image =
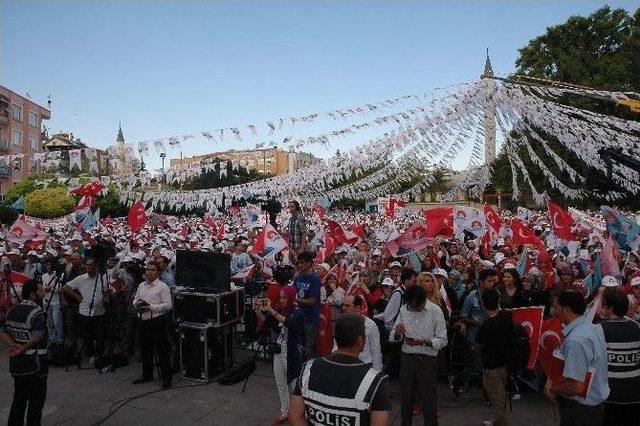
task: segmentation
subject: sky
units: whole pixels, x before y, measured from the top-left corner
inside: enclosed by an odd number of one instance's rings
[[[46,2],[1,0],[0,5],[0,84],[20,94],[29,93],[33,100],[46,106],[46,96],[52,95],[52,118],[46,124],[52,133],[62,131],[71,132],[92,147],[105,148],[114,143],[120,121],[128,143],[227,127],[239,127],[272,119],[326,111],[477,80],[484,66],[485,50],[489,47],[493,68],[498,75],[513,72],[519,49],[551,25],[563,23],[570,15],[587,15],[606,4],[635,11],[638,1],[505,1],[343,2],[243,1],[229,2],[185,1],[54,1]],[[242,143],[227,137],[224,142],[212,143],[199,136],[181,145],[184,156],[235,148],[248,148],[269,138],[260,134],[258,139],[244,138]],[[377,135],[367,133],[333,142],[329,148],[315,147],[309,151],[324,158]],[[299,137],[342,128],[346,123],[326,120],[311,126],[300,125],[286,130],[287,135]],[[160,157],[153,149],[145,161],[152,169],[160,167]],[[180,157],[178,150],[169,150],[167,158]],[[354,122],[368,121],[359,116]]]

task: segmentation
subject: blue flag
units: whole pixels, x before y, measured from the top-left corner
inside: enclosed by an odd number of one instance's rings
[[[25,207],[25,203],[24,196],[21,196],[20,198],[16,200],[13,204],[11,204],[10,208],[15,209],[13,210],[23,211]]]
[[[89,209],[83,221],[83,229],[86,230],[90,230],[96,223],[94,216],[90,209]]]
[[[408,258],[411,262],[413,268],[415,272],[420,273],[422,270],[422,264],[415,250],[413,250],[408,254]]]
[[[521,277],[525,274],[526,270],[528,254],[529,254],[527,249],[524,249],[517,263],[516,268]]]
[[[585,277],[584,281],[587,289],[590,294],[597,289],[600,285],[603,277],[602,272],[601,254],[597,253],[594,263],[594,267],[591,273]]]
[[[601,213],[605,220],[607,229],[618,245],[620,249],[627,251],[635,250],[640,244],[640,225],[633,220],[620,214],[619,212],[607,206],[601,206]]]
[[[329,201],[328,197],[325,196],[319,200],[318,203],[318,204],[326,210],[330,208],[331,204],[330,199]]]

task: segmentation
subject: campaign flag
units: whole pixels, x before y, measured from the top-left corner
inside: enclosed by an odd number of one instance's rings
[[[82,226],[84,230],[89,230],[93,228],[97,222],[91,210],[92,209],[88,209],[87,213],[82,223]]]
[[[128,214],[127,220],[132,232],[138,232],[144,227],[148,220],[146,212],[142,203],[142,201],[138,200],[132,205]]]
[[[517,207],[517,215],[516,213],[517,218],[524,221],[528,221],[532,219],[534,217],[535,213],[532,211],[526,208],[522,207]]]
[[[251,251],[253,253],[264,259],[267,258],[275,261],[275,255],[286,248],[287,248],[287,243],[271,224],[267,224],[261,232],[257,236]]]
[[[19,197],[14,203],[9,206],[12,209],[19,211],[24,211],[25,205],[25,201],[24,196]]]
[[[605,276],[610,275],[619,278],[621,274],[618,263],[616,253],[617,255],[618,250],[615,244],[611,238],[608,238],[603,245],[602,249],[600,253],[600,259],[602,267],[602,275]]]
[[[564,339],[562,331],[562,325],[556,316],[542,322],[541,332],[539,340],[538,361],[548,377],[555,385],[563,382],[563,365],[561,361],[553,355],[555,350],[560,346]]]
[[[246,218],[246,224],[248,228],[253,228],[261,226],[260,219],[262,214],[261,210],[258,206],[251,204],[247,204],[245,212]]]
[[[536,246],[541,246],[541,242],[534,232],[530,227],[519,220],[515,219],[511,223],[511,230],[513,234],[513,240],[514,244],[518,245],[522,244],[523,245],[530,244]]]
[[[233,276],[232,274],[231,279],[240,280],[244,279],[248,280],[252,279],[256,271],[256,264],[252,264],[236,272]],[[261,272],[264,277],[268,278],[272,278],[273,274],[272,269],[265,266],[264,265]]]
[[[526,272],[529,253],[527,249],[525,248],[521,254],[521,255],[516,265],[516,269],[522,278]]]
[[[338,222],[329,220],[326,222],[327,232],[325,232],[325,236],[328,232],[338,246],[345,243],[353,245],[359,240],[359,236],[350,230],[345,230]]]
[[[583,385],[582,391],[576,396],[586,399],[590,390],[594,374],[595,374],[595,367],[590,367],[585,374],[585,376],[582,381]],[[564,370],[564,358],[557,349],[553,354],[553,355],[559,368],[561,372]],[[560,376],[560,383],[564,382],[564,377]]]
[[[486,224],[497,234],[499,234],[502,224],[499,216],[492,206],[485,202],[483,209],[484,214],[486,219]]]
[[[410,225],[401,235],[394,239],[387,242],[386,246],[392,257],[405,256],[413,250],[421,250],[434,241],[434,239],[430,236],[426,225],[423,221],[417,220]]]
[[[640,225],[632,219],[624,216],[615,210],[607,206],[601,206],[601,212],[604,217],[607,229],[611,235],[616,241],[619,247],[623,250],[628,251],[632,251],[640,246]]]
[[[381,242],[385,242],[392,239],[396,238],[400,235],[397,230],[395,225],[389,221],[387,221],[381,226],[377,229],[376,234],[376,239]]]
[[[204,218],[204,222],[211,228],[212,232],[212,233],[216,233],[217,227],[215,221],[212,216],[208,213],[205,213]]]
[[[429,237],[435,237],[440,235],[448,237],[453,237],[454,233],[453,226],[454,226],[453,217],[453,208],[449,207],[444,207],[427,210],[424,213],[425,221]]]
[[[521,324],[526,331],[529,337],[530,349],[529,359],[527,365],[527,369],[533,369],[536,363],[539,350],[539,344],[541,333],[543,320],[544,306],[534,306],[528,307],[511,309],[512,318],[514,322]]]
[[[576,240],[576,237],[571,233],[571,228],[574,221],[570,213],[564,210],[559,206],[549,201],[548,204],[548,216],[555,235],[560,239],[572,241]]]
[[[586,276],[584,280],[586,288],[590,295],[592,293],[600,286],[603,277],[602,268],[601,257],[601,253],[597,253],[596,257],[594,261],[593,270]]]
[[[411,264],[413,270],[418,273],[422,272],[422,264],[415,250],[412,250],[407,256]]]
[[[10,227],[5,237],[10,243],[25,244],[28,240],[36,244],[47,240],[48,235],[43,231],[27,223],[25,220],[18,218]]]
[[[462,239],[464,236],[464,231],[468,231],[478,237],[483,236],[486,219],[484,213],[475,208],[464,206],[455,206],[453,209],[453,216],[455,227],[455,232],[457,237]]]

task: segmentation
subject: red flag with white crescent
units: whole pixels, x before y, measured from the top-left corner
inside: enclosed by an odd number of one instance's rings
[[[483,209],[485,216],[487,225],[494,230],[496,234],[499,234],[502,224],[499,216],[493,207],[487,203],[485,203]]]
[[[267,224],[262,231],[258,234],[251,250],[251,252],[262,258],[266,258],[275,259],[275,255],[286,248],[287,248],[287,243],[271,224]]]
[[[148,220],[147,215],[141,200],[139,200],[132,205],[128,214],[127,220],[132,232],[138,232],[144,227]]]
[[[555,235],[560,239],[572,241],[576,240],[576,237],[572,234],[571,229],[574,221],[573,218],[569,212],[564,210],[559,206],[549,201],[548,204],[548,216]]]
[[[529,244],[533,245],[537,247],[542,245],[542,244],[539,238],[530,227],[526,225],[518,219],[513,219],[511,223],[511,230],[513,234],[513,243],[517,245],[524,245]]]
[[[521,324],[526,331],[529,337],[530,349],[529,359],[527,365],[527,369],[533,369],[537,360],[539,349],[539,344],[541,333],[543,320],[544,306],[532,306],[534,307],[516,308],[511,310],[512,318],[514,322]]]
[[[562,324],[555,316],[542,323],[541,333],[539,339],[538,361],[548,377],[553,383],[558,384],[563,382],[562,371],[563,373],[562,361],[552,355],[564,340],[564,336],[562,332]]]
[[[429,237],[444,236],[449,237],[453,237],[454,233],[453,226],[453,208],[449,207],[444,207],[442,208],[438,208],[427,210],[424,213],[425,220]]]

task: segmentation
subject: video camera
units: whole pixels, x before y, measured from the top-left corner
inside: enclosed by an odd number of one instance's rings
[[[100,272],[106,271],[107,262],[110,258],[115,257],[116,253],[115,244],[102,238],[97,238],[91,248],[87,250],[86,256],[95,260]]]

